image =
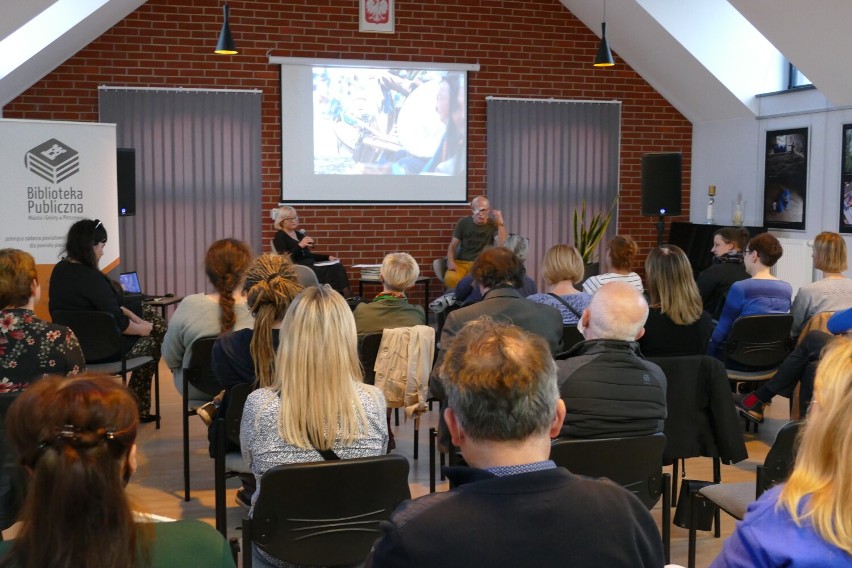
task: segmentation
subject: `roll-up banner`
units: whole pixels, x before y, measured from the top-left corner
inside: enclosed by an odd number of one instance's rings
[[[116,157],[116,128],[114,124],[0,119],[0,218],[0,247],[21,249],[33,255],[37,264],[42,296],[36,311],[38,316],[48,320],[47,307],[49,277],[54,265],[60,260],[68,228],[79,219],[100,219],[107,230],[108,240],[99,266],[105,273],[118,265],[119,257]]]

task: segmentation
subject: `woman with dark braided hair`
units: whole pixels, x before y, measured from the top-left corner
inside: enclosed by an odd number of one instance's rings
[[[237,330],[221,335],[214,345],[212,356],[212,368],[225,392],[218,412],[225,412],[230,400],[229,393],[231,388],[237,384],[246,383],[254,384],[256,388],[270,387],[274,381],[274,362],[278,345],[279,331],[286,312],[291,303],[303,288],[298,282],[296,270],[293,263],[287,255],[265,254],[254,260],[246,272],[243,288],[249,310],[256,320],[252,329]],[[243,504],[248,504],[253,490],[253,476],[248,476],[236,498]],[[211,426],[208,437],[215,444],[215,428]]]
[[[184,521],[153,523],[143,514],[134,513],[124,488],[137,467],[135,442],[139,422],[135,399],[129,392],[109,377],[85,375],[78,378],[48,377],[34,383],[10,407],[6,420],[7,436],[12,449],[30,477],[22,514],[22,526],[15,541],[0,542],[0,565],[4,568],[137,568],[177,566],[234,567],[228,544],[211,526],[198,521]]]
[[[236,239],[229,238],[216,241],[208,249],[205,256],[205,273],[216,292],[208,294],[192,294],[183,299],[171,319],[162,346],[163,358],[172,371],[177,389],[182,394],[182,369],[189,364],[192,343],[199,338],[214,336],[236,329],[252,328],[254,322],[246,305],[246,300],[240,289],[244,274],[252,259],[252,253],[246,244]],[[194,388],[190,385],[190,397],[204,398],[204,394],[192,392]]]

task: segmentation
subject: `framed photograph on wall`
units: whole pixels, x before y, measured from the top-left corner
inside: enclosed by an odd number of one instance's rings
[[[359,32],[394,33],[394,6],[395,0],[359,0]]]
[[[805,230],[807,195],[808,141],[808,128],[793,129],[770,131],[766,132],[764,184],[764,223],[767,228]]]
[[[844,233],[852,233],[852,124],[845,124],[842,130],[842,144],[840,210],[839,232]]]

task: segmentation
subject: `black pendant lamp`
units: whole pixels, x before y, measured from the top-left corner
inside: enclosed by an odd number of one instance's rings
[[[606,3],[604,0],[604,16],[602,24],[602,33],[600,45],[593,64],[596,67],[609,67],[614,66],[614,62],[606,37]]]
[[[227,55],[238,54],[229,26],[229,8],[227,4],[223,5],[224,19],[215,51],[216,54]]]

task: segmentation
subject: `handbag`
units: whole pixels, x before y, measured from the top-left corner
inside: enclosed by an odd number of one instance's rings
[[[716,483],[710,481],[682,479],[681,486],[673,522],[676,526],[687,529],[690,528],[691,511],[692,501],[691,496],[702,488]],[[707,500],[699,499],[694,502],[698,508],[696,519],[696,530],[708,531],[711,529],[715,513],[716,506]]]

